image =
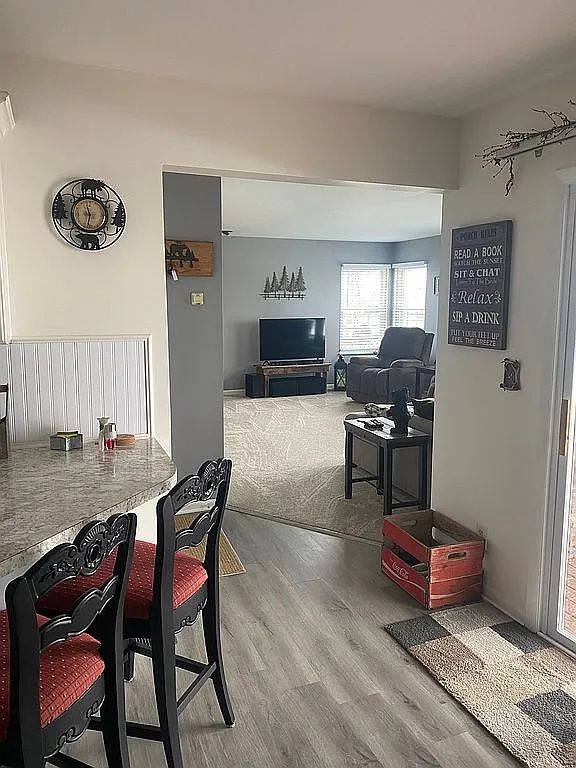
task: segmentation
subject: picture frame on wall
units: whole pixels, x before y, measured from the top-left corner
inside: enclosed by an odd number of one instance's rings
[[[508,314],[513,226],[512,220],[506,220],[452,229],[450,268],[450,283],[448,329],[448,343],[453,345],[501,350],[507,349]]]
[[[214,273],[214,242],[170,239],[165,239],[165,260],[167,273],[171,274],[175,273],[179,277],[212,277]]]

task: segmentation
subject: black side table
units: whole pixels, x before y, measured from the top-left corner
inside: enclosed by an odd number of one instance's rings
[[[366,482],[375,485],[378,494],[384,496],[384,515],[391,514],[395,509],[416,506],[420,509],[427,509],[430,504],[430,487],[428,474],[429,456],[432,440],[430,435],[411,428],[406,435],[391,434],[390,430],[394,425],[392,421],[383,418],[383,428],[374,430],[366,427],[364,423],[369,417],[363,417],[356,419],[344,419],[346,436],[345,451],[345,499],[352,498],[353,483]],[[419,484],[418,497],[403,501],[393,501],[393,458],[395,450],[402,448],[418,448],[420,453],[419,470]],[[360,440],[376,447],[378,454],[378,466],[377,475],[368,475],[360,477],[353,477],[354,461],[354,440]]]

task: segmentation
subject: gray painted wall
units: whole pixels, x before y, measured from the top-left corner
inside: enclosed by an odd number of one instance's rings
[[[433,284],[435,275],[439,275],[440,267],[440,236],[395,243],[394,262],[401,262],[424,261],[428,262],[427,283],[425,330],[435,333],[437,329],[438,307],[438,296],[434,295]]]
[[[178,281],[167,278],[167,296],[171,408],[172,450],[180,475],[192,472],[207,458],[223,455],[222,373],[223,367],[222,322],[221,192],[221,178],[185,174],[163,173],[164,221],[166,238],[212,241],[214,245],[214,276],[210,278],[183,278]],[[204,306],[191,306],[189,293],[193,291],[204,291],[205,301]]]
[[[259,360],[258,337],[258,319],[268,317],[300,317],[305,316],[326,317],[326,359],[331,362],[337,359],[339,341],[340,269],[342,263],[384,263],[393,261],[394,244],[255,238],[223,238],[224,292],[224,389],[241,389],[244,385],[244,374]],[[288,275],[302,265],[307,286],[307,293],[304,300],[265,300],[259,295],[263,288],[266,275],[276,269],[278,276],[283,265],[287,265]]]

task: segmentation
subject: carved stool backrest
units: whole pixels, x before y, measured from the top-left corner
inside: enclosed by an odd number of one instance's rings
[[[206,552],[204,565],[208,573],[209,580],[218,579],[218,552],[219,538],[230,485],[232,462],[228,459],[207,460],[200,468],[197,474],[185,477],[164,497],[157,503],[157,552],[155,566],[153,600],[156,604],[172,605],[172,584],[175,553],[181,549],[198,545],[207,535]],[[174,519],[176,514],[192,502],[210,502],[209,508],[203,509],[189,526],[176,532]]]
[[[136,531],[136,516],[131,513],[113,516],[106,521],[98,521],[87,524],[71,543],[62,544],[51,550],[21,576],[9,583],[6,590],[6,606],[8,615],[10,639],[10,729],[8,738],[15,743],[22,739],[39,737],[40,729],[40,654],[50,646],[88,631],[97,620],[100,624],[99,637],[103,659],[117,651],[120,646],[124,602]],[[94,574],[105,559],[115,554],[116,558],[112,576],[99,588],[91,588],[76,601],[69,613],[56,616],[38,626],[36,604],[53,587],[65,580]]]

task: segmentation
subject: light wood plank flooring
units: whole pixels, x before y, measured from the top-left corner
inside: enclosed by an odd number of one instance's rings
[[[238,724],[233,730],[223,727],[211,685],[207,685],[181,717],[180,728],[185,764],[195,768],[508,768],[519,765],[408,655],[382,629],[386,623],[418,615],[418,606],[379,573],[379,548],[370,544],[336,538],[271,521],[229,512],[224,526],[248,573],[222,579],[222,619],[226,668]],[[139,659],[135,679],[128,687],[129,718],[155,718],[149,661]],[[165,765],[160,744],[129,740],[133,768],[157,768]],[[100,735],[90,732],[69,751],[99,766],[105,764]],[[179,651],[200,654],[201,628],[197,626],[179,635]]]

